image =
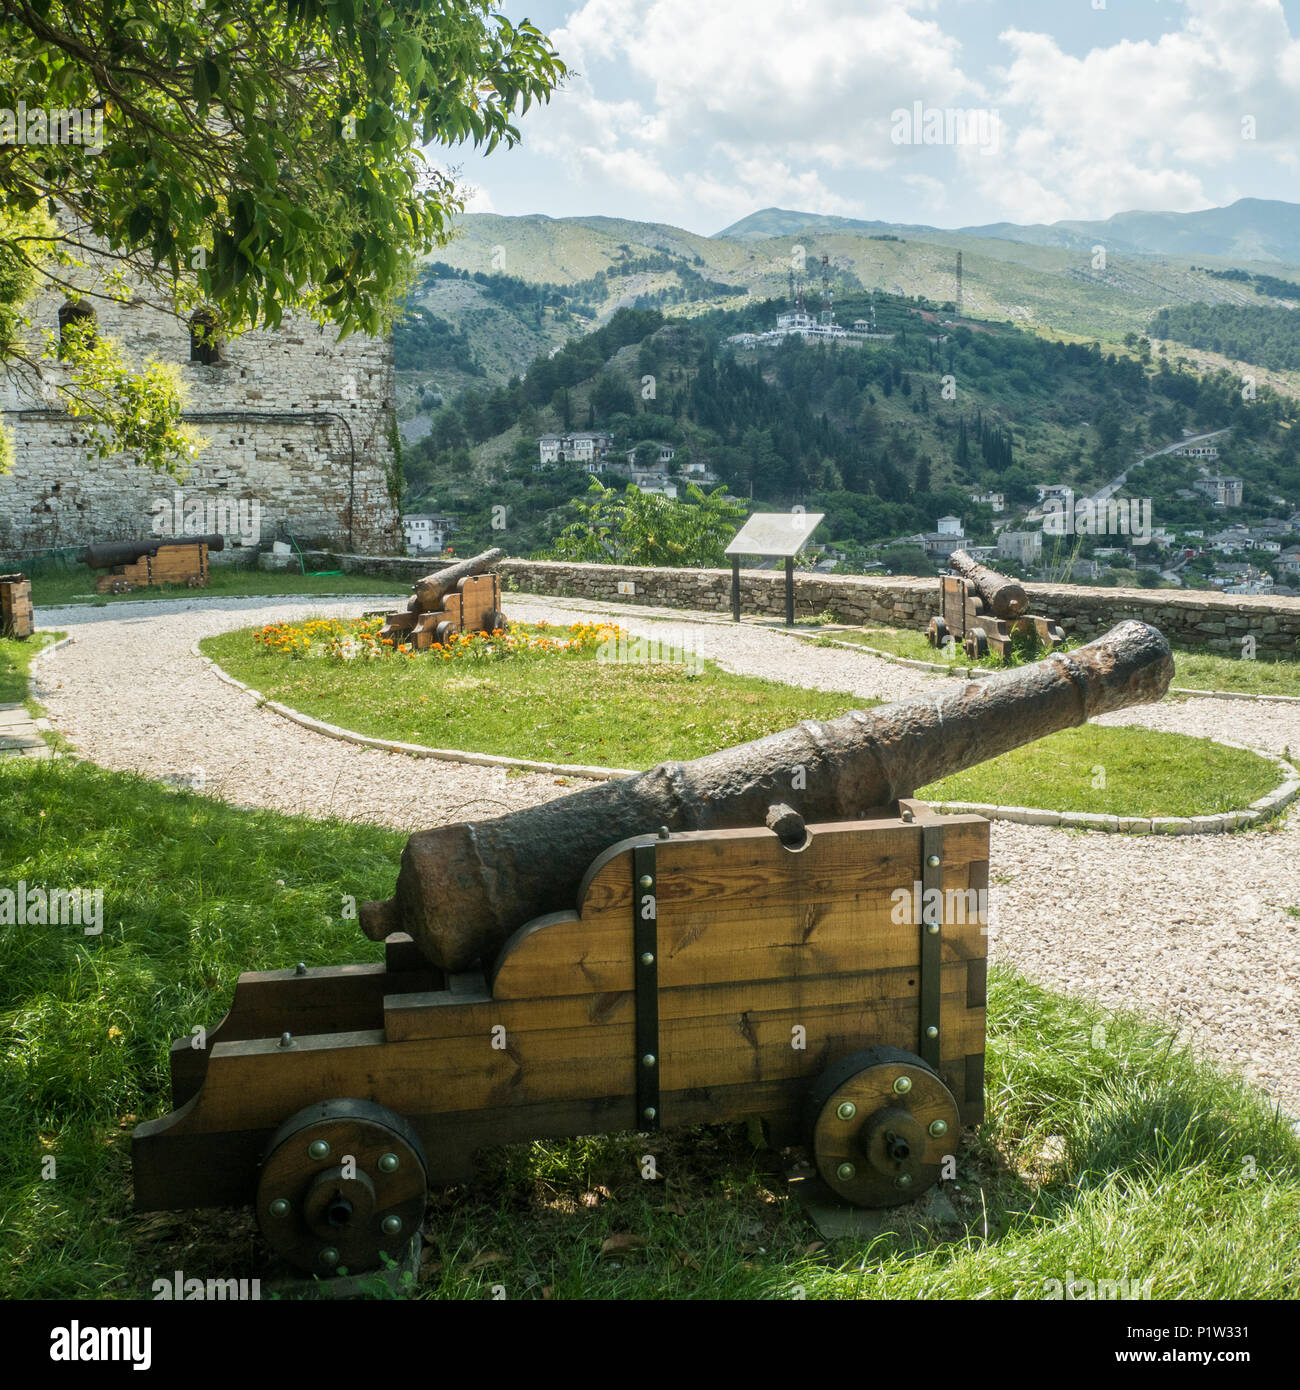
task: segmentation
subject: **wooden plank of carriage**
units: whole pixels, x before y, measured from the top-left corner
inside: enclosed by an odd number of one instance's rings
[[[34,633],[34,609],[32,601],[30,581],[21,572],[0,575],[0,633],[23,641]]]
[[[810,844],[798,854],[799,875],[790,875],[791,855],[770,832],[753,829],[680,835],[658,846],[656,897],[660,937],[659,985],[664,988],[873,971],[915,965],[919,957],[916,886],[920,871],[920,825],[845,823],[810,827]],[[635,892],[629,849],[601,863],[584,888],[579,914],[556,914],[525,927],[503,947],[493,971],[493,993],[497,1000],[632,990],[634,969],[628,942]],[[988,823],[981,817],[946,817],[941,875],[946,904],[960,910],[963,922],[945,912],[944,961],[983,959],[988,951],[980,891],[987,888]]]
[[[635,1091],[635,1061],[631,1023],[507,1033],[505,1049],[493,1049],[491,1031],[464,1037],[387,1042],[381,1029],[300,1038],[287,1050],[271,1037],[223,1043],[212,1049],[206,1080],[192,1110],[176,1126],[177,1133],[269,1127],[321,1097],[379,1093],[386,1107],[407,1116],[630,1095]],[[917,1037],[919,1001],[913,998],[848,1007],[788,1008],[757,1016],[724,1015],[676,1020],[662,1025],[661,1065],[664,1089],[678,1091],[796,1078],[811,1083],[828,1060],[863,1046],[865,1038],[904,1045]],[[961,1096],[966,1057],[984,1052],[984,1010],[967,1008],[965,983],[942,998],[945,1040],[940,1071],[954,1079],[954,1092]],[[806,1030],[806,1048],[791,1047],[792,1028]]]

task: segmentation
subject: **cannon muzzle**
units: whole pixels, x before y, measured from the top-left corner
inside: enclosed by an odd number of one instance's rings
[[[631,778],[601,784],[545,804],[489,820],[454,824],[413,834],[404,849],[394,898],[362,905],[361,922],[365,935],[378,941],[394,931],[407,931],[432,962],[454,972],[494,955],[511,933],[535,916],[572,907],[589,862],[613,842],[665,826],[678,831],[761,826],[775,803],[812,821],[852,819],[944,777],[1106,712],[1161,699],[1174,673],[1170,646],[1157,628],[1129,619],[1087,646],[982,680],[824,722],[806,721],[789,730],[684,763],[664,763]]]

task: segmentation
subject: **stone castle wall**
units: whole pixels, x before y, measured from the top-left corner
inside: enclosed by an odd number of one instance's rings
[[[245,539],[254,514],[260,519],[260,541],[286,539],[289,529],[299,541],[383,554],[402,550],[400,520],[387,483],[393,457],[388,432],[394,400],[392,342],[357,334],[338,343],[335,329],[288,317],[278,330],[254,330],[223,345],[220,365],[191,363],[189,324],[144,302],[122,304],[92,297],[98,331],[119,340],[133,366],[150,357],[177,364],[187,391],[185,418],[208,441],[181,482],[155,473],[122,455],[100,460],[88,449],[85,425],[63,412],[49,387],[61,383],[65,368],[49,360],[40,363],[47,386],[22,375],[0,376],[0,415],[12,441],[16,465],[0,479],[0,559],[19,560],[48,549],[147,536],[153,528],[157,501],[202,503],[209,516],[243,516]],[[44,293],[31,307],[31,342],[39,356],[43,329],[57,330],[63,292]],[[232,526],[226,558],[238,558],[239,532]]]
[[[1033,611],[1058,620],[1067,634],[1090,640],[1125,618],[1137,618],[1157,626],[1177,647],[1212,649],[1241,656],[1243,637],[1253,637],[1257,649],[1296,656],[1300,635],[1300,598],[1222,595],[1207,591],[1116,589],[1064,585],[1025,584]],[[516,591],[585,598],[615,605],[622,603],[730,613],[731,571],[646,568],[508,559],[500,564],[504,584]],[[839,576],[798,574],[795,578],[795,617],[807,620],[828,611],[841,622],[923,629],[938,607],[937,578]],[[747,616],[784,617],[784,572],[741,570],[742,613]],[[388,575],[411,581],[442,566],[434,560],[332,554],[330,566],[360,573]]]

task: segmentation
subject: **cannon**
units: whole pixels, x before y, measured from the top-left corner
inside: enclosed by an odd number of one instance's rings
[[[109,570],[96,581],[96,593],[125,593],[137,588],[171,583],[193,588],[206,587],[209,581],[208,553],[224,551],[225,539],[219,532],[205,535],[177,537],[153,537],[136,541],[95,543],[86,547],[79,558],[92,570]]]
[[[1050,619],[1028,613],[1028,596],[1021,584],[975,561],[966,551],[957,550],[948,558],[952,575],[940,576],[940,613],[929,621],[926,635],[932,647],[943,648],[950,639],[961,643],[967,656],[975,660],[987,656],[990,650],[1004,658],[1011,654],[1013,635],[1019,633],[1034,634],[1040,646],[1049,650],[1065,639],[1063,629]]]
[[[504,556],[502,550],[494,548],[420,578],[412,587],[412,595],[405,610],[387,614],[379,635],[397,642],[409,642],[418,650],[424,650],[466,631],[490,632],[505,628],[508,620],[501,610],[500,576],[490,568]]]
[[[805,1141],[828,1194],[852,1206],[888,1206],[912,1200],[940,1178],[966,1127],[983,1118],[989,823],[977,815],[939,816],[910,793],[930,780],[1105,711],[1161,698],[1173,673],[1169,646],[1154,628],[1128,621],[1086,648],[977,683],[788,732],[488,821],[414,835],[404,855],[395,901],[365,907],[365,932],[385,938],[383,963],[243,973],[229,1011],[197,1051],[189,1034],[171,1046],[171,1113],[138,1125],[133,1134],[134,1195],[142,1210],[250,1203],[269,1250],[293,1268],[318,1275],[365,1270],[406,1255],[423,1219],[428,1187],[469,1177],[477,1150],[508,1142],[757,1119],[777,1146]]]

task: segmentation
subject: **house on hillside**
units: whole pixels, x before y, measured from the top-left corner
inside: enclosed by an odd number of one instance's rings
[[[1198,492],[1209,498],[1214,505],[1221,507],[1233,507],[1240,506],[1242,502],[1243,483],[1241,477],[1223,476],[1214,476],[1195,480],[1194,487]]]
[[[675,447],[670,444],[659,443],[655,445],[658,449],[657,462],[658,466],[662,469],[675,458]],[[638,445],[627,451],[626,458],[629,465],[635,465]]]
[[[1194,445],[1183,446],[1172,451],[1173,457],[1186,458],[1193,458],[1211,460],[1218,458],[1218,446],[1210,444],[1198,444]]]
[[[716,484],[721,480],[704,461],[691,460],[681,466],[681,476],[689,481],[704,485]]]
[[[403,514],[402,523],[408,554],[414,555],[442,553],[451,534],[456,528],[456,520],[450,516],[430,514]]]
[[[998,535],[997,546],[997,555],[1001,558],[1014,560],[1023,565],[1027,565],[1041,557],[1042,549],[1042,531],[1005,531]]]
[[[539,440],[540,463],[587,463],[606,456],[612,448],[613,438],[609,433],[598,431],[580,431],[564,435],[550,434],[542,436]]]
[[[972,493],[971,499],[974,503],[979,504],[989,505],[994,513],[1001,513],[1005,508],[1005,498],[1003,493],[990,491]]]
[[[641,492],[659,494],[674,500],[677,496],[677,485],[664,472],[656,470],[638,470],[634,469],[631,474],[631,481]]]

